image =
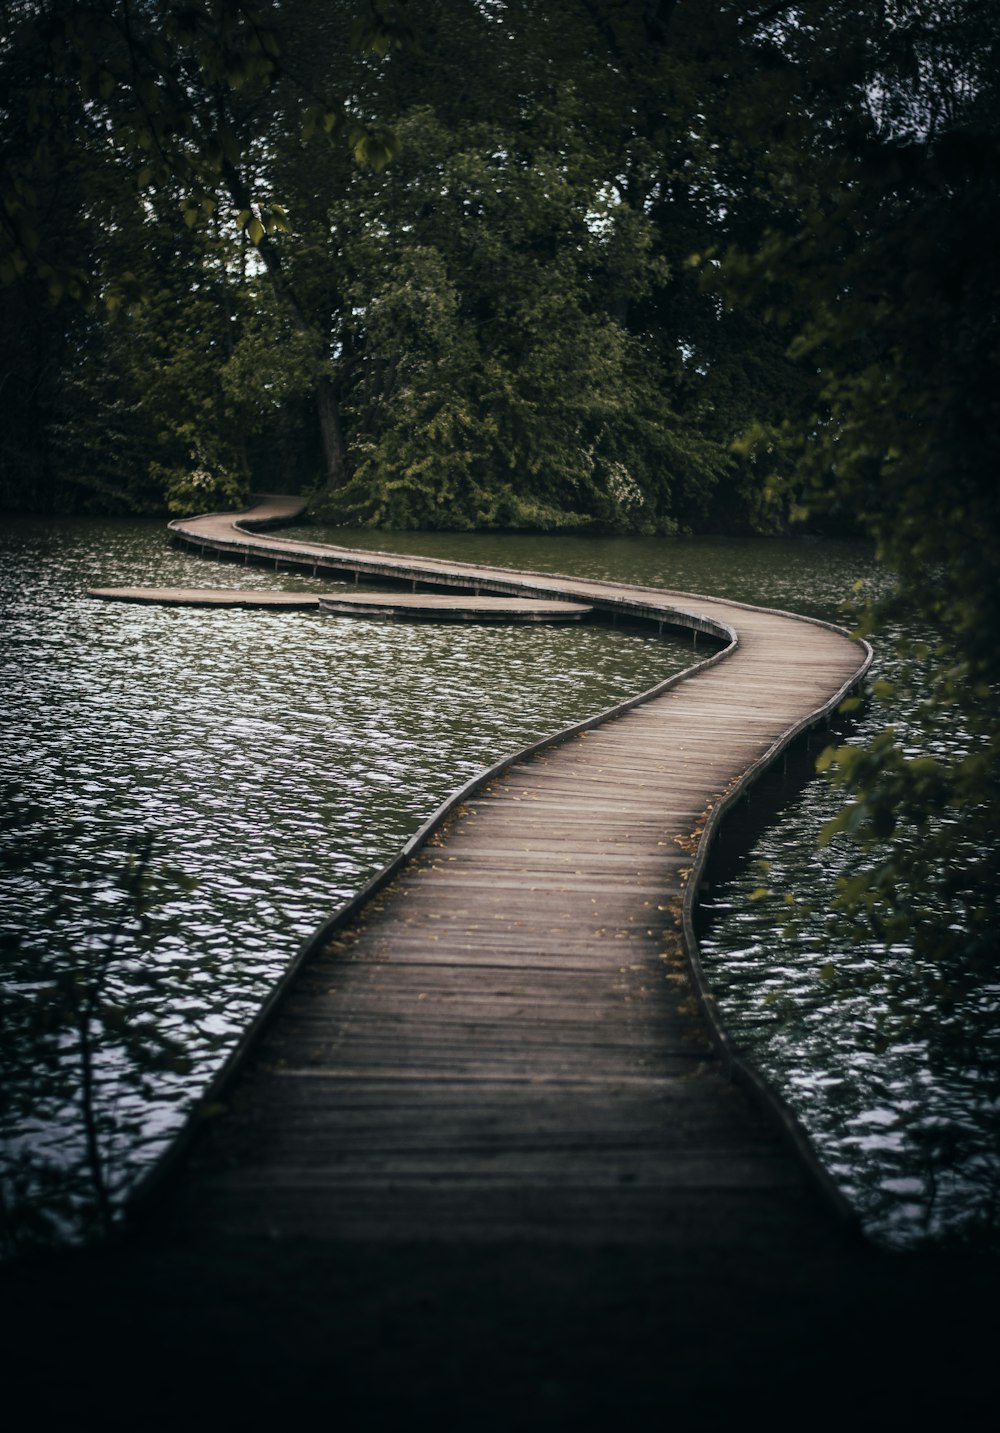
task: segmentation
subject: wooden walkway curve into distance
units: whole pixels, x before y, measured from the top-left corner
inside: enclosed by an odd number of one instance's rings
[[[714,828],[728,802],[803,728],[824,718],[866,671],[871,651],[825,624],[735,603],[642,587],[332,547],[266,532],[297,514],[296,501],[272,497],[244,516],[214,515],[171,523],[176,538],[211,555],[337,574],[525,598],[571,601],[712,637],[714,653],[682,675],[493,769],[447,801],[390,867],[311,939],[209,1094],[227,1111],[181,1142],[137,1202],[176,1227],[201,1234],[294,1235],[342,1239],[507,1241],[520,1238],[606,1244],[731,1239],[760,1244],[844,1209],[794,1119],[734,1051],[703,981],[692,920],[694,893]]]
[[[267,532],[299,511],[295,500],[270,499],[238,521],[223,514],[174,524],[176,539],[230,561],[265,562],[338,577],[434,594],[577,603],[711,636],[710,655],[685,674],[508,760],[454,794],[371,884],[313,934],[205,1097],[205,1118],[194,1118],[133,1199],[122,1236],[53,1260],[27,1260],[0,1282],[7,1404],[32,1410],[33,1426],[116,1429],[312,1428],[332,1421],[347,1433],[432,1427],[442,1433],[603,1433],[623,1425],[731,1430],[753,1420],[839,1433],[846,1427],[985,1425],[992,1410],[996,1259],[891,1253],[862,1238],[795,1121],[733,1048],[702,977],[692,914],[700,874],[719,815],[802,728],[821,720],[863,673],[869,652],[823,624],[688,594],[323,546]]]

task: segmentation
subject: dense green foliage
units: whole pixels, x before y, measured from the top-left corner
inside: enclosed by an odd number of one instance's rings
[[[394,8],[295,0],[255,5],[233,0],[153,0],[142,9],[94,0],[7,0],[10,39],[0,53],[6,83],[3,240],[4,317],[9,325],[1,499],[9,506],[183,511],[230,502],[250,487],[316,489],[326,515],[398,526],[563,527],[652,532],[709,524],[764,527],[783,520],[731,443],[749,425],[802,405],[811,386],[754,310],[729,314],[700,289],[687,257],[728,233],[763,233],[753,170],[728,146],[736,112],[759,101],[752,35],[743,39],[736,11],[696,15],[693,6],[419,0]]]
[[[856,848],[841,877],[839,904],[861,933],[912,944],[920,955],[995,959],[1000,917],[996,814],[1000,806],[1000,732],[996,717],[1000,672],[1000,429],[998,425],[1000,156],[1000,13],[985,0],[929,4],[915,1],[886,7],[801,7],[798,24],[782,37],[801,77],[793,110],[801,120],[772,150],[774,219],[762,243],[728,250],[722,288],[739,302],[770,295],[775,312],[797,329],[789,352],[818,373],[821,391],[814,413],[748,432],[744,451],[781,463],[776,485],[812,512],[846,515],[876,539],[880,556],[897,576],[895,596],[865,610],[863,629],[888,628],[897,612],[924,626],[928,640],[910,646],[911,684],[923,692],[922,730],[887,727],[871,746],[830,748],[821,761],[852,798],[824,833],[824,841],[850,836]],[[961,759],[936,756],[934,734],[944,725],[964,737]],[[823,128],[812,115],[819,77],[826,82]],[[874,692],[891,715],[895,692],[883,681]]]

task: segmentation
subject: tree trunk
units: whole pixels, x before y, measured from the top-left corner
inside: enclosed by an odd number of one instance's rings
[[[344,485],[349,475],[347,456],[340,419],[339,409],[331,380],[325,376],[319,379],[316,394],[318,416],[324,456],[326,476],[326,490],[331,492]]]
[[[344,484],[349,476],[347,456],[334,384],[329,376],[323,375],[317,380],[316,395],[317,412],[324,459],[326,490],[331,492]],[[321,352],[327,345],[315,325],[310,323],[282,268],[280,253],[266,233],[255,246],[264,265],[276,296],[286,307],[297,332],[314,337]],[[223,165],[223,174],[230,197],[239,210],[254,212],[250,188],[233,165]]]

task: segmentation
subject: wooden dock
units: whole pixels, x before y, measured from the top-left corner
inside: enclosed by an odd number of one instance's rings
[[[87,596],[102,600],[164,606],[247,609],[315,610],[319,607],[319,596],[314,593],[207,587],[192,588],[172,587],[124,587],[87,589]]]
[[[685,674],[518,758],[457,794],[408,845],[397,861],[313,939],[209,1096],[227,1108],[199,1134],[159,1193],[158,1215],[189,1231],[340,1238],[655,1243],[741,1227],[750,1241],[768,1237],[814,1208],[816,1188],[845,1213],[797,1124],[769,1090],[752,1102],[731,1080],[760,1084],[731,1047],[703,981],[691,917],[698,874],[718,814],[795,734],[830,711],[863,674],[870,654],[840,631],[812,621],[689,594],[354,550],[263,535],[289,508],[274,500],[237,524],[226,514],[171,524],[177,537],[207,552],[324,572],[376,574],[404,583],[565,602],[711,635],[715,653]]]
[[[276,591],[213,587],[184,588],[132,587],[88,588],[87,595],[101,600],[172,606],[247,609],[316,610],[339,616],[359,617],[374,620],[419,620],[506,623],[578,622],[594,610],[585,604],[511,597],[416,593],[378,592],[325,594],[310,592]]]
[[[362,617],[373,620],[493,623],[555,623],[578,622],[591,614],[594,609],[587,604],[516,597],[478,596],[473,594],[407,593],[368,592],[355,594],[339,593],[321,596],[318,604],[322,612],[340,616]]]

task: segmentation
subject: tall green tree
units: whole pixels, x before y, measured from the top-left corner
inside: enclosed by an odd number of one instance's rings
[[[0,280],[6,287],[33,285],[37,300],[74,300],[109,317],[152,298],[139,276],[145,245],[109,264],[104,237],[112,224],[135,234],[164,219],[164,205],[176,204],[189,228],[222,222],[235,246],[248,242],[255,252],[255,270],[264,277],[302,349],[321,350],[324,340],[285,273],[278,236],[287,226],[284,208],[267,175],[277,90],[296,95],[289,121],[349,150],[357,163],[383,164],[391,153],[391,136],[346,111],[325,83],[306,96],[283,65],[281,32],[295,6],[242,0],[153,0],[139,8],[123,0],[6,0],[7,39],[0,51],[0,72],[5,83],[0,164]],[[342,477],[343,444],[326,367],[313,362],[311,376],[327,478]],[[398,38],[399,26],[368,11],[338,6],[353,18],[353,42],[382,53]],[[68,212],[69,223],[57,222],[60,210]],[[202,282],[191,269],[190,289]],[[333,65],[322,78],[343,74]]]
[[[501,127],[482,120],[448,128],[427,107],[416,107],[398,121],[404,151],[376,188],[360,225],[342,207],[335,225],[347,238],[357,362],[349,396],[355,471],[351,483],[330,505],[337,514],[403,526],[555,526],[595,521],[612,528],[655,530],[673,526],[677,490],[711,481],[726,454],[681,424],[671,409],[669,380],[649,362],[649,350],[602,303],[602,276],[617,263],[617,286],[641,294],[655,265],[648,224],[625,225],[603,191],[603,175],[576,128],[573,101],[568,115],[552,109]]]
[[[317,490],[319,509],[342,519],[405,525],[596,526],[647,533],[707,524],[781,525],[789,502],[754,454],[731,446],[741,430],[815,408],[816,375],[788,360],[786,332],[765,325],[763,298],[732,311],[700,288],[689,258],[735,236],[750,249],[789,201],[770,187],[782,145],[823,135],[826,109],[810,100],[784,140],[768,106],[798,104],[800,65],[784,32],[791,7],[606,0],[423,0],[366,7],[351,0],[152,0],[138,11],[123,0],[7,0],[19,20],[0,65],[12,82],[1,179],[7,215],[0,275],[91,303],[89,320],[70,319],[41,369],[55,379],[39,461],[113,499],[145,505],[226,501],[247,481],[274,483],[271,454],[281,451],[284,474]],[[57,199],[69,222],[53,229],[44,216]],[[101,455],[98,414],[116,439]]]
[[[692,278],[670,262],[665,233],[685,259],[691,246],[654,213],[660,176],[673,162],[660,149],[666,129],[685,134],[691,125],[691,80],[664,89],[668,6],[603,6],[568,0],[543,10],[516,0],[487,7],[453,1],[409,8],[421,43],[400,55],[380,105],[394,103],[393,124],[403,140],[403,154],[380,179],[357,179],[329,220],[353,292],[342,367],[351,482],[322,505],[328,515],[406,525],[553,525],[588,522],[618,530],[665,531],[706,516],[715,491],[737,467],[727,446],[736,429],[706,396],[706,370],[699,352],[665,314],[663,295],[680,287],[697,294]]]
[[[768,290],[778,313],[792,303],[800,318],[790,354],[820,377],[819,401],[811,415],[748,434],[749,448],[783,450],[792,459],[796,498],[821,513],[856,515],[897,577],[897,595],[866,616],[869,627],[903,608],[935,635],[909,655],[925,669],[927,730],[943,720],[964,735],[964,756],[949,760],[913,748],[890,725],[871,746],[833,749],[823,757],[851,798],[826,834],[851,836],[864,854],[841,880],[841,904],[862,929],[888,941],[909,939],[920,954],[996,956],[1000,919],[997,813],[1000,808],[1000,726],[996,717],[1000,670],[995,634],[1000,626],[1000,429],[997,424],[1000,270],[995,234],[1000,214],[1000,15],[991,4],[903,1],[889,6],[806,6],[779,36],[809,121],[808,143],[774,137],[772,197],[779,220],[755,250],[733,249],[725,263],[727,291],[741,300]]]

